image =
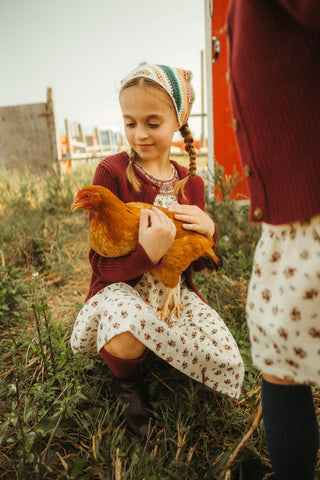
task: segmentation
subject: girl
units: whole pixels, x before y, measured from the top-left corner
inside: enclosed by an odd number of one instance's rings
[[[124,412],[127,426],[132,433],[139,436],[145,435],[148,430],[150,413],[138,367],[150,350],[179,370],[211,388],[235,398],[239,396],[244,373],[243,363],[234,339],[219,315],[201,299],[191,280],[191,267],[184,273],[180,286],[180,299],[183,308],[181,318],[173,317],[168,325],[157,318],[156,313],[166,295],[166,287],[147,272],[159,262],[171,245],[175,236],[175,224],[158,208],[141,212],[138,246],[136,250],[125,257],[111,258],[100,257],[92,248],[89,253],[92,269],[92,278],[86,302],[75,323],[71,340],[72,349],[85,351],[90,356],[98,351],[113,373],[113,391],[119,403],[127,406]],[[170,208],[178,219],[184,221],[184,227],[215,239],[217,235],[216,227],[204,210],[204,184],[202,179],[195,175],[195,150],[187,122],[194,96],[191,84],[191,72],[161,65],[143,65],[134,70],[122,83],[119,98],[125,126],[125,133],[131,149],[130,154],[123,152],[105,159],[98,165],[94,177],[93,184],[106,186],[124,202],[139,201]],[[179,129],[184,138],[186,150],[189,154],[190,164],[189,171],[169,158],[173,133]]]
[[[320,147],[319,125],[320,121],[320,73],[319,62],[320,40],[320,1],[297,0],[293,2],[285,0],[231,0],[228,27],[230,46],[230,79],[232,107],[239,127],[236,133],[251,195],[251,220],[262,221],[262,235],[256,249],[252,275],[248,293],[247,314],[254,364],[262,373],[262,400],[265,431],[274,473],[269,478],[280,480],[314,480],[319,444],[318,426],[311,386],[320,384],[320,165],[319,157]]]

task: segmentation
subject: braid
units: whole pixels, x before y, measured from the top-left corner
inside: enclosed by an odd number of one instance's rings
[[[135,192],[138,193],[140,192],[140,183],[134,171],[133,164],[135,160],[136,160],[138,156],[136,152],[131,147],[131,150],[129,156],[129,161],[128,165],[126,169],[126,176],[128,181],[132,187]]]
[[[181,135],[183,136],[185,145],[185,149],[186,151],[189,155],[189,172],[188,176],[189,178],[193,177],[196,173],[196,151],[193,143],[194,141],[188,123],[185,123],[180,129]]]
[[[174,192],[176,196],[181,192],[184,198],[184,187],[188,179],[193,177],[196,173],[196,151],[193,142],[194,141],[188,123],[185,123],[180,129],[181,134],[184,139],[185,146],[185,150],[189,156],[189,171],[187,177],[181,180],[175,185]]]

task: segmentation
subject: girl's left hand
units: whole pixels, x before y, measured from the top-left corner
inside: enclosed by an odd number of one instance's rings
[[[193,230],[209,238],[213,237],[215,230],[215,225],[211,218],[201,209],[195,205],[187,205],[176,204],[168,206],[168,210],[174,213],[175,220],[176,219],[187,223],[183,223],[182,227],[187,230]]]

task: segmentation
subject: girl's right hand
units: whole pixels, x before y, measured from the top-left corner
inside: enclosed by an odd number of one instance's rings
[[[139,230],[139,242],[142,246],[152,262],[156,265],[168,250],[174,241],[176,233],[176,228],[174,222],[163,212],[155,207],[151,209],[142,209],[141,212]]]

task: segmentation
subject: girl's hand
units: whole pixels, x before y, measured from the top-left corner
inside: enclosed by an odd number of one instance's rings
[[[174,213],[175,220],[176,219],[187,223],[183,223],[182,227],[187,230],[193,230],[209,238],[213,237],[215,230],[215,225],[211,218],[201,209],[195,205],[187,205],[176,204],[168,206],[168,210]]]
[[[142,246],[152,262],[157,264],[173,243],[176,233],[176,228],[174,222],[163,212],[155,207],[151,209],[145,209],[141,210],[139,233],[139,242]]]

